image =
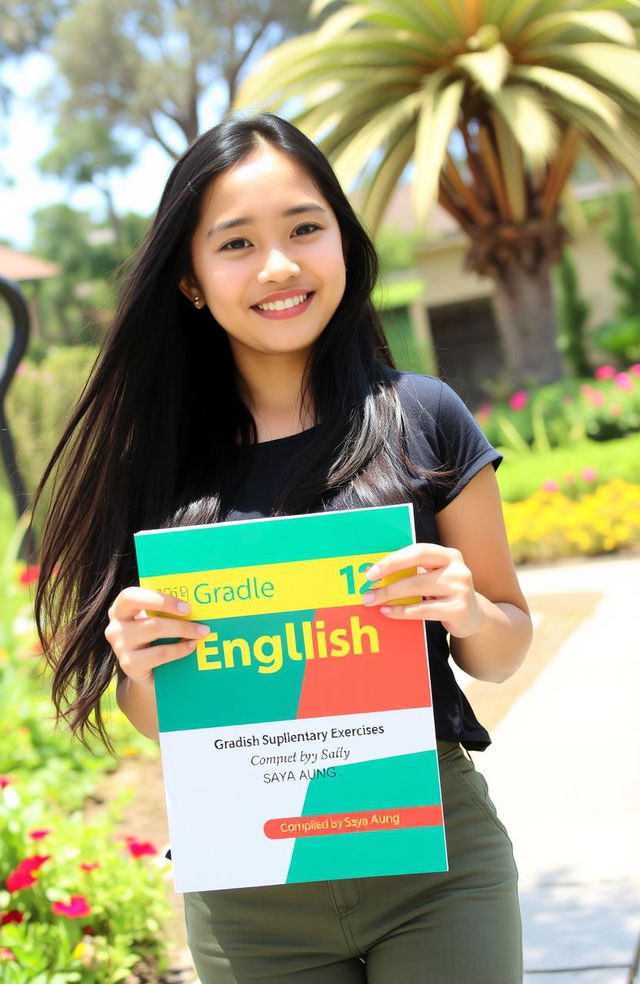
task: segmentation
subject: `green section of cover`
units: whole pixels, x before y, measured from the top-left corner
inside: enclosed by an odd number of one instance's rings
[[[444,827],[430,827],[306,837],[296,839],[287,879],[287,883],[447,870]],[[441,803],[436,750],[336,767],[336,778],[320,777],[311,780],[301,815],[310,816],[366,810],[390,810],[394,808],[429,805]]]
[[[198,669],[196,653],[157,667],[154,672],[157,705],[161,732],[296,719],[306,661],[289,659],[283,643],[282,667],[276,672],[258,672],[262,664],[252,655],[251,665],[243,667],[237,650],[234,668]],[[313,621],[315,610],[288,613],[280,613],[211,621],[207,623],[218,636],[218,643],[224,639],[246,639],[252,654],[255,640],[262,636],[285,637],[285,622],[291,622],[298,626],[304,621]],[[211,663],[220,661],[210,648],[207,658]]]
[[[412,542],[412,507],[407,504],[388,507],[234,523],[135,534],[135,543],[140,577],[146,577],[322,558],[355,555],[368,552],[389,553]]]

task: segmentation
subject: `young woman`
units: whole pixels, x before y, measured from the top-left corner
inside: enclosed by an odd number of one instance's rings
[[[36,606],[41,635],[54,670],[53,693],[59,711],[80,734],[91,728],[105,735],[98,701],[117,671],[119,704],[140,733],[157,738],[153,668],[188,654],[208,627],[171,619],[184,611],[174,598],[137,587],[132,534],[139,529],[412,501],[419,543],[392,554],[376,565],[375,578],[414,565],[418,574],[372,590],[363,603],[380,607],[390,618],[424,620],[428,639],[450,869],[443,873],[196,893],[185,896],[189,942],[202,984],[348,984],[367,981],[371,984],[519,984],[522,974],[516,875],[510,843],[466,750],[485,748],[490,739],[455,683],[448,657],[478,679],[501,682],[519,667],[530,641],[531,621],[510,560],[494,471],[499,459],[460,400],[438,379],[396,372],[369,297],[377,277],[376,255],[324,156],[299,131],[278,117],[264,115],[248,120],[228,119],[200,137],[174,166],[146,243],[128,280],[110,335],[44,479],[56,475],[42,549],[42,572]],[[389,606],[390,601],[418,595],[420,603]],[[153,646],[170,635],[182,641]]]

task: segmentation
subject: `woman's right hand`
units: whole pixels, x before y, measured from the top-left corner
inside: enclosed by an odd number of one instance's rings
[[[121,670],[129,679],[137,683],[147,683],[152,681],[154,667],[184,657],[195,650],[196,642],[210,633],[210,626],[183,618],[190,613],[190,605],[167,594],[139,587],[128,587],[119,593],[108,612],[109,622],[105,631],[105,636],[113,650]],[[177,639],[178,641],[156,645],[151,644],[161,639]]]

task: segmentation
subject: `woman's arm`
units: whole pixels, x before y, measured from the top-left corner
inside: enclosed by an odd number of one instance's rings
[[[368,573],[370,579],[379,579],[410,566],[417,566],[419,572],[385,587],[372,590],[364,599],[365,604],[381,605],[403,597],[418,595],[422,600],[412,605],[392,605],[382,609],[391,618],[418,618],[441,621],[450,636],[452,654],[457,664],[468,674],[482,680],[500,682],[512,675],[522,663],[530,644],[532,629],[528,608],[518,583],[507,541],[498,486],[492,465],[486,465],[450,504],[437,514],[436,519],[441,545],[419,544],[397,551],[377,563]]]
[[[129,587],[120,592],[109,610],[109,622],[104,634],[117,657],[119,678],[116,695],[119,707],[140,733],[154,740],[158,740],[158,724],[153,673],[156,666],[181,658],[194,651],[198,639],[210,634],[210,626],[184,619],[191,607],[167,594],[137,587]],[[173,638],[178,641],[157,644],[159,640]]]

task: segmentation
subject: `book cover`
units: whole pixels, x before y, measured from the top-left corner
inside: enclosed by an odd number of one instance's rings
[[[425,635],[422,621],[390,619],[361,603],[369,565],[415,540],[411,505],[385,507],[140,532],[134,537],[141,585],[173,595],[191,603],[190,619],[210,625],[211,631],[190,655],[154,670],[162,758],[176,888],[179,892],[446,870],[447,860]]]

